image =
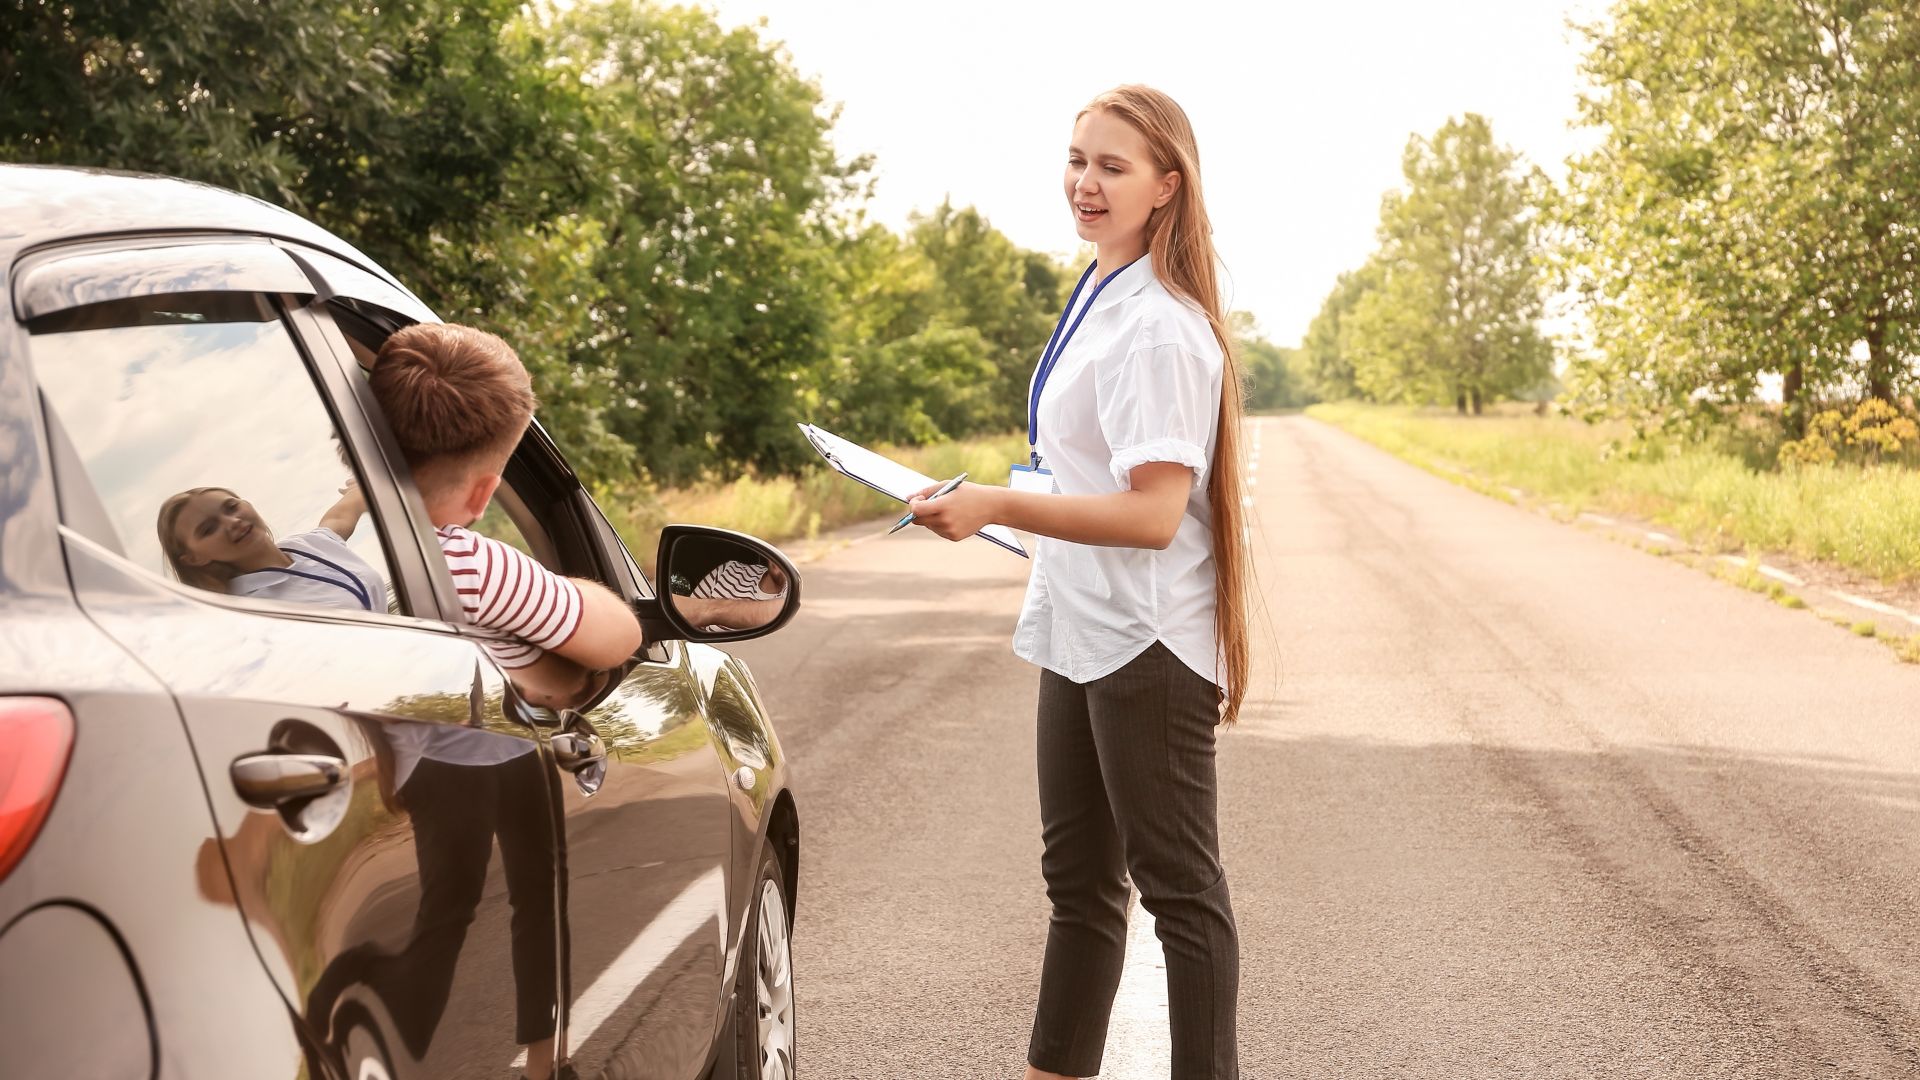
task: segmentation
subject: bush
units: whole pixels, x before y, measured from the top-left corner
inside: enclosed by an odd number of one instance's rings
[[[1877,465],[1913,450],[1920,444],[1920,425],[1895,406],[1881,399],[1871,398],[1863,402],[1848,416],[1830,408],[1817,413],[1810,422],[1805,437],[1781,444],[1777,459],[1782,466],[1828,465],[1841,460],[1869,466]]]

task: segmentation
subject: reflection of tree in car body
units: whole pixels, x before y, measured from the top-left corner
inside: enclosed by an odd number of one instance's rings
[[[645,752],[660,743],[663,737],[702,717],[702,702],[697,682],[682,677],[678,668],[640,665],[630,671],[605,699],[596,704],[590,714],[594,726],[604,737],[610,753],[623,757]],[[647,727],[641,727],[640,720],[649,721]]]

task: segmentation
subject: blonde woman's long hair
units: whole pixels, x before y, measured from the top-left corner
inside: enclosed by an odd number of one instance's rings
[[[1208,483],[1215,570],[1216,628],[1226,675],[1220,723],[1236,722],[1250,681],[1250,563],[1243,504],[1244,482],[1240,451],[1244,385],[1226,321],[1217,276],[1218,261],[1201,187],[1197,144],[1188,116],[1169,95],[1142,85],[1124,85],[1097,96],[1078,115],[1100,110],[1122,119],[1145,137],[1159,174],[1177,172],[1182,179],[1171,201],[1151,212],[1146,227],[1153,274],[1171,291],[1203,311],[1223,352],[1224,368],[1217,437]]]
[[[187,502],[195,496],[212,491],[233,495],[230,489],[208,486],[194,488],[175,494],[164,501],[157,514],[156,527],[159,542],[169,566],[182,583],[205,590],[220,593],[228,593],[230,579],[238,573],[226,563],[194,565],[185,562],[186,546],[177,530],[177,519]]]

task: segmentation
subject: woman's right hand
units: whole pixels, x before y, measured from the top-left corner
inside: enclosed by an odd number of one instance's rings
[[[962,483],[952,491],[937,498],[929,498],[939,485],[923,488],[909,498],[909,507],[915,515],[915,522],[952,541],[962,540],[977,534],[981,529],[997,520],[1002,489],[969,483]]]
[[[332,530],[343,540],[349,538],[355,529],[360,518],[366,511],[366,498],[356,479],[349,479],[339,490],[341,497],[323,514],[320,524]]]

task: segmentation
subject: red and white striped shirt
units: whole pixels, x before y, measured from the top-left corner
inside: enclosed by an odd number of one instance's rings
[[[517,549],[459,526],[449,525],[436,528],[436,535],[467,618],[472,624],[502,631],[518,639],[518,643],[487,643],[488,650],[504,668],[530,666],[547,650],[559,648],[573,636],[581,622],[582,598],[577,584],[551,572]]]

